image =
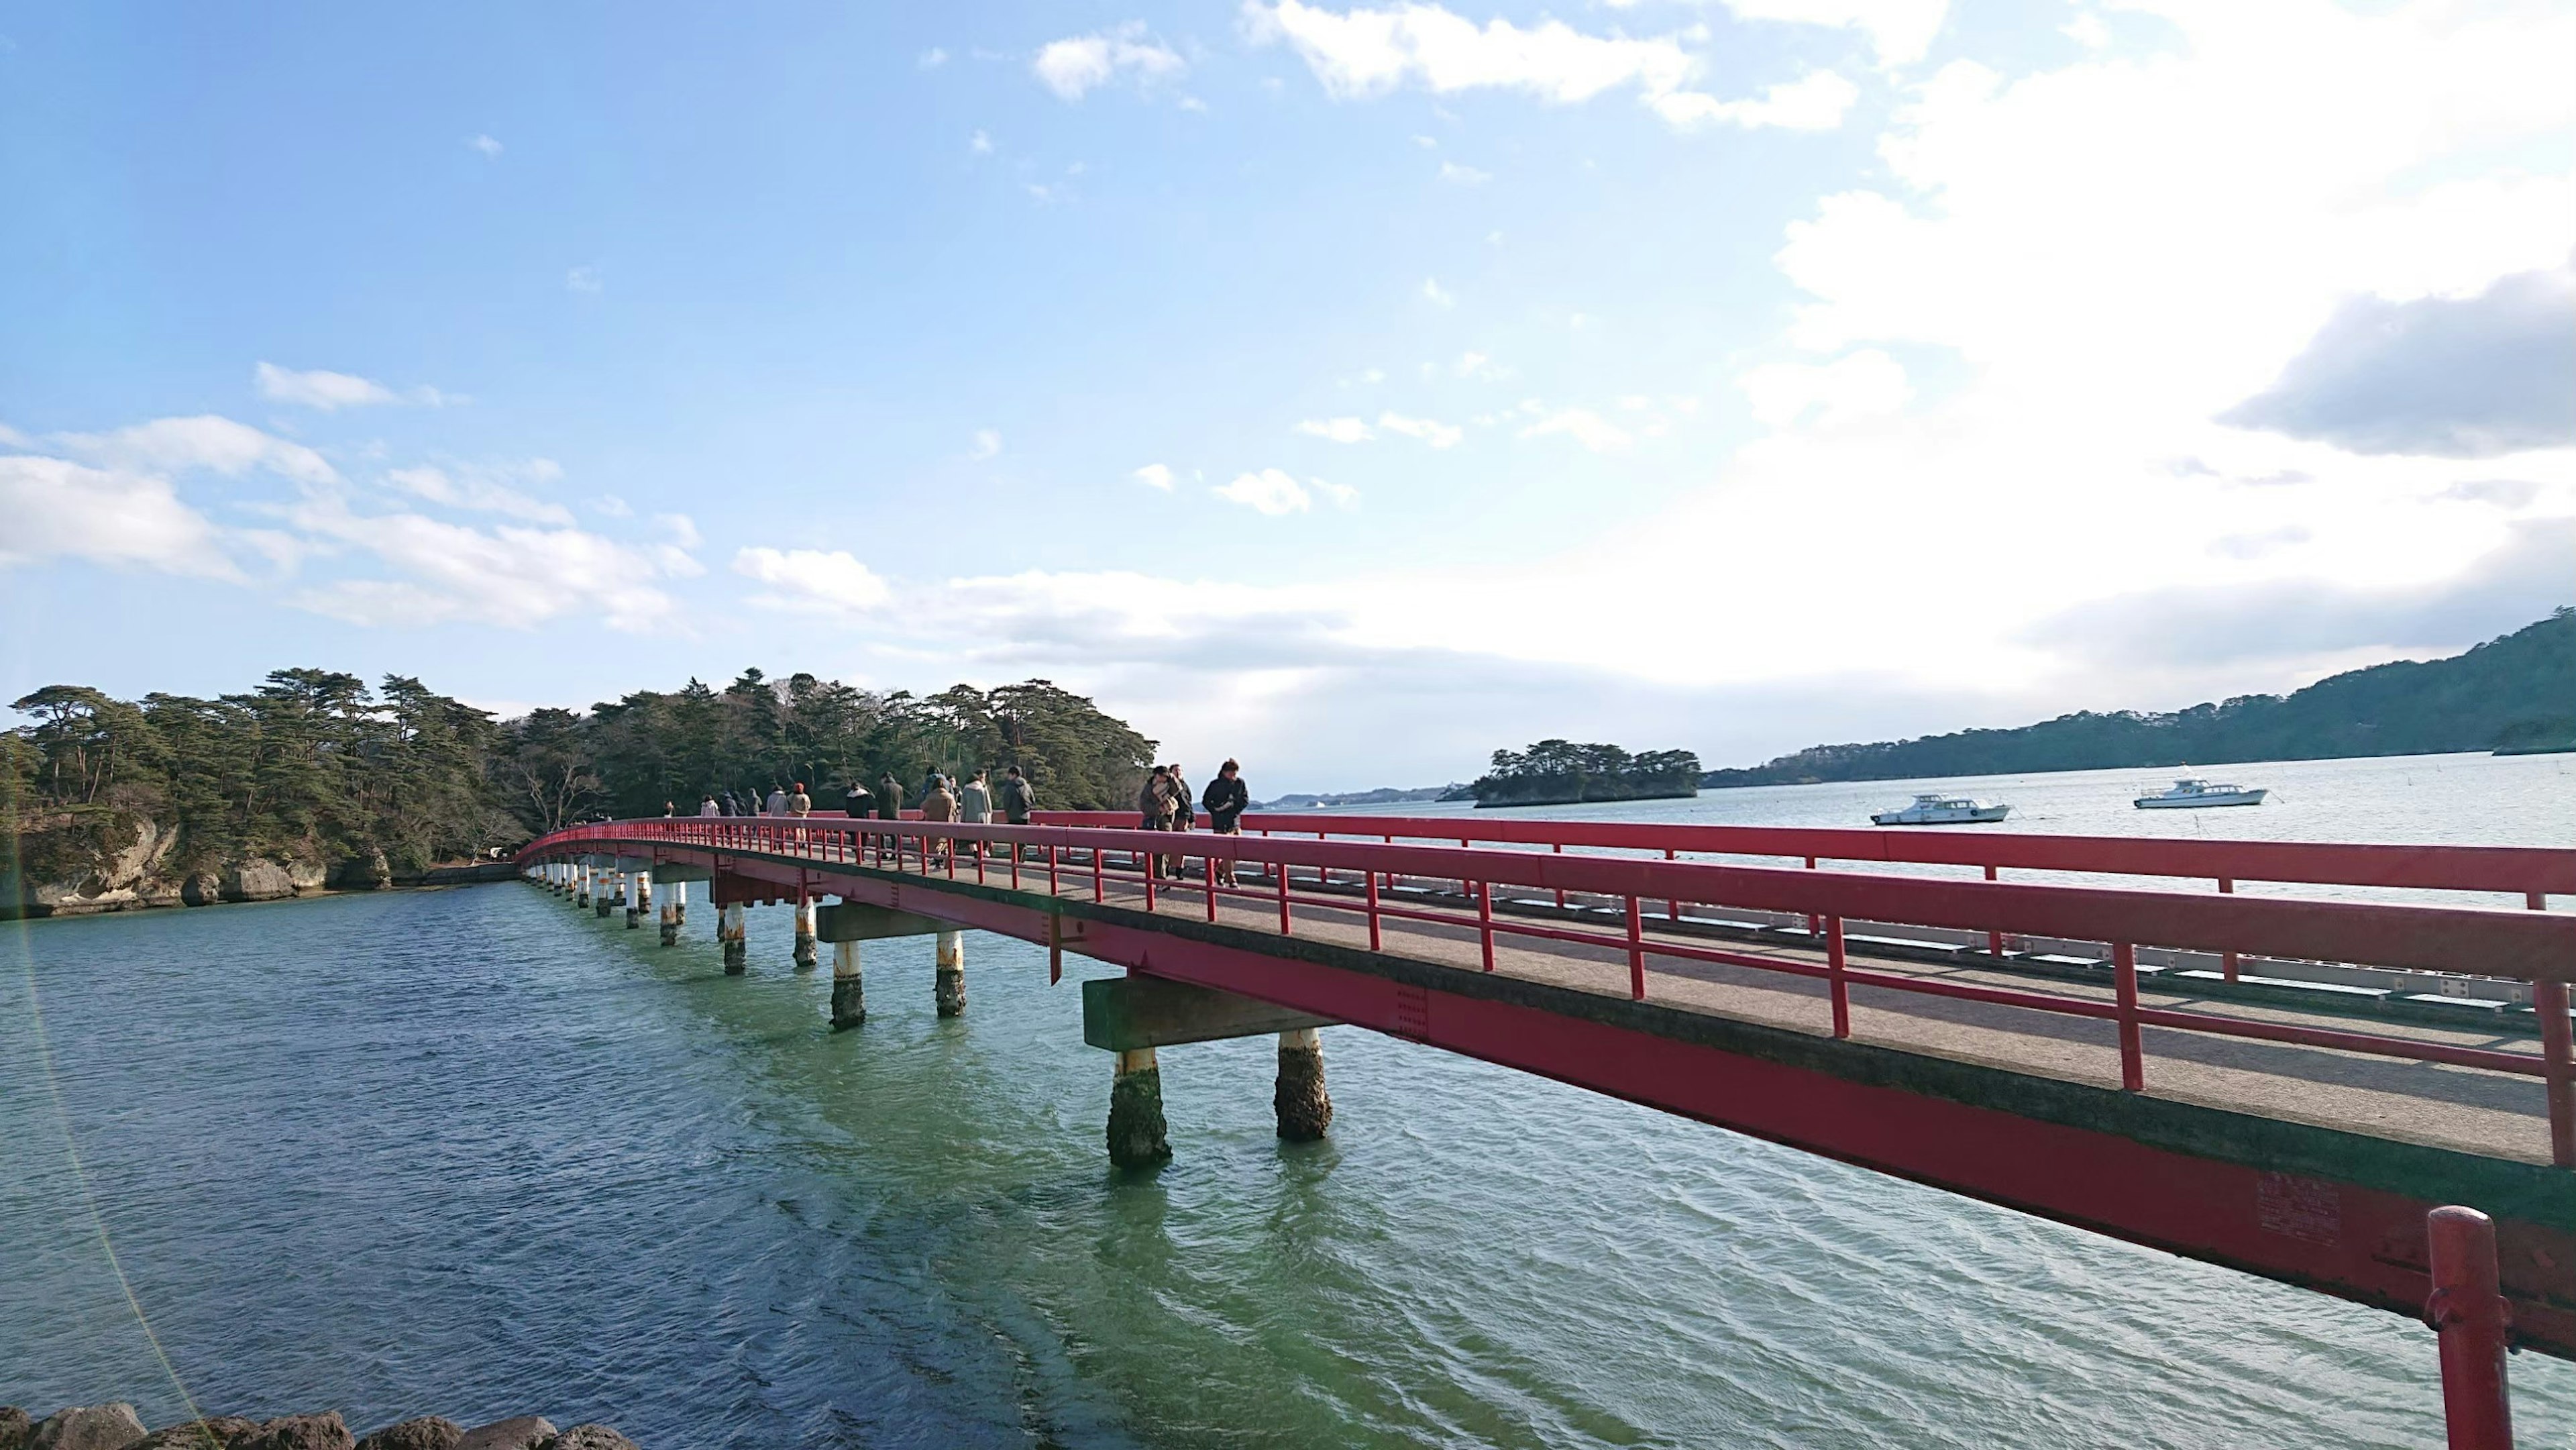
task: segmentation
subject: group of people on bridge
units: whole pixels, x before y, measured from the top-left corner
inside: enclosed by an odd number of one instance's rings
[[[1155,765],[1140,788],[1138,802],[1141,830],[1185,832],[1196,828],[1197,809],[1207,812],[1209,829],[1218,834],[1241,834],[1240,819],[1250,802],[1237,760],[1227,759],[1194,804],[1191,789],[1178,763]],[[1153,857],[1150,870],[1158,877],[1179,877],[1180,856]],[[1229,884],[1234,884],[1232,862],[1223,867]]]
[[[917,807],[924,821],[983,823],[999,818],[1007,824],[1028,825],[1037,804],[1034,788],[1018,765],[1010,765],[997,786],[981,768],[961,783],[952,775],[933,769],[922,784]],[[757,805],[748,805],[732,790],[705,793],[695,815],[707,818],[754,816],[800,818],[813,816],[816,805],[804,781],[772,786],[765,798],[755,797]],[[901,820],[906,798],[905,786],[889,771],[881,774],[873,790],[854,780],[843,789],[844,816]],[[666,802],[665,817],[677,814],[673,804]]]

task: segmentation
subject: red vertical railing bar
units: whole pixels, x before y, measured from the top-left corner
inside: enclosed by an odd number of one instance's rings
[[[1096,904],[1105,901],[1105,889],[1103,859],[1103,852],[1096,842],[1088,851],[1090,861],[1094,899]]]
[[[2137,1018],[2138,996],[2135,951],[2131,943],[2118,943],[2113,945],[2119,1044],[2123,1089],[2132,1092],[2143,1091],[2143,1057],[2141,1029]]]
[[[1806,919],[1808,932],[1811,939],[1821,931],[1821,922],[1817,913],[1809,913]],[[1816,869],[1818,861],[1815,856],[1804,857],[1804,868],[1810,870]]]
[[[1988,950],[1990,959],[1996,963],[2000,963],[2004,957],[2003,934],[1998,928],[1988,932]],[[1983,868],[1984,879],[1990,882],[1998,880],[1998,869],[1995,865],[1989,864]]]
[[[984,841],[979,837],[974,843],[976,880],[978,884],[986,884],[986,857]]]
[[[1828,985],[1833,1037],[1846,1039],[1850,1034],[1846,949],[1843,919],[1838,915],[1827,917],[1825,923],[1828,958]]]
[[[1372,870],[1364,873],[1365,879],[1364,893],[1367,921],[1369,949],[1374,952],[1382,948],[1381,921],[1379,914],[1379,873]]]
[[[1156,894],[1158,871],[1156,859],[1150,854],[1143,858],[1145,906],[1149,913],[1156,909]]]
[[[2576,1025],[2571,1025],[2569,988],[2565,982],[2533,982],[2533,1006],[2539,1021],[2542,1040],[2545,1090],[2552,1161],[2559,1168],[2576,1168],[2576,1041]],[[2541,893],[2528,893],[2526,903],[2530,910],[2546,910],[2546,896]]]
[[[945,836],[947,877],[952,880],[956,879],[958,857],[962,854],[960,848],[964,843],[952,836]]]
[[[1012,890],[1017,891],[1021,885],[1021,859],[1024,848],[1023,843],[1016,839],[1009,842],[1010,868],[1010,885]]]
[[[2467,1207],[2445,1206],[2429,1211],[2427,1225],[2432,1290],[2425,1306],[2426,1319],[2437,1332],[2448,1450],[2514,1450],[2506,1364],[2508,1307],[2501,1293],[2494,1227],[2488,1215]]]
[[[1554,905],[1561,910],[1567,906],[1566,892],[1561,886],[1554,890]],[[1563,843],[1551,843],[1551,853],[1562,855],[1563,851]]]
[[[1640,898],[1632,894],[1625,897],[1628,959],[1632,1000],[1643,1000],[1646,995],[1645,957],[1642,933],[1642,906]]]
[[[1666,902],[1668,926],[1677,926],[1680,919],[1677,900],[1668,898]],[[1671,861],[1677,859],[1676,849],[1667,847],[1664,852],[1664,860]]]
[[[1058,855],[1058,845],[1051,843],[1047,846],[1048,890],[1051,896],[1059,894],[1060,882]]]
[[[1477,902],[1482,970],[1490,972],[1495,971],[1495,946],[1490,897],[1490,884],[1474,888],[1473,894]],[[1462,889],[1468,888],[1468,883],[1462,882]]]
[[[1276,863],[1277,901],[1279,928],[1283,936],[1291,933],[1291,908],[1289,892],[1289,874],[1286,862]]]
[[[1205,919],[1210,922],[1216,921],[1218,916],[1217,903],[1217,886],[1216,857],[1212,852],[1204,858],[1205,878]]]
[[[2238,982],[2240,961],[2239,953],[2231,947],[2222,953],[2223,980],[2230,983]],[[2217,889],[2222,894],[2234,894],[2234,881],[2229,878],[2218,878]]]

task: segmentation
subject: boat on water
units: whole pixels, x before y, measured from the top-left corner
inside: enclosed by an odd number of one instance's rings
[[[1870,818],[1875,825],[1943,825],[1998,822],[2006,818],[2012,808],[2008,805],[1989,802],[1982,799],[1919,793],[1909,805],[1893,810],[1874,813]]]
[[[2179,778],[2169,790],[2139,796],[2133,803],[2138,809],[2190,809],[2229,806],[2261,805],[2269,791],[2265,788],[2244,789],[2230,783],[2216,783],[2200,778]]]

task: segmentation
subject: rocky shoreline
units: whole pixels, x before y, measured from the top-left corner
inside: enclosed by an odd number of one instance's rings
[[[632,1440],[602,1424],[582,1424],[560,1431],[542,1416],[521,1416],[468,1429],[438,1416],[419,1417],[386,1426],[361,1437],[353,1436],[337,1410],[259,1420],[217,1415],[147,1431],[133,1406],[121,1402],[64,1408],[39,1421],[17,1406],[0,1405],[0,1450],[639,1450]]]
[[[129,845],[91,857],[86,866],[48,879],[35,872],[0,872],[0,920],[279,900],[348,891],[367,891],[515,879],[517,867],[509,860],[463,862],[398,873],[380,853],[331,865],[309,858],[253,856],[196,870],[177,870],[170,863],[177,836],[148,819],[134,822]],[[18,844],[23,857],[30,842],[23,837]]]

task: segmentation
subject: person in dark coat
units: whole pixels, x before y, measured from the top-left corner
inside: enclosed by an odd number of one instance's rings
[[[1248,789],[1240,777],[1238,761],[1227,759],[1218,774],[1206,787],[1201,803],[1209,813],[1211,829],[1218,834],[1241,835],[1240,817],[1249,804]],[[1234,862],[1223,863],[1228,885],[1238,884]]]
[[[1006,768],[1005,776],[999,787],[999,803],[1005,822],[1014,825],[1029,825],[1035,804],[1033,788],[1017,764]]]
[[[900,820],[904,796],[903,788],[890,771],[882,774],[876,788],[875,798],[879,819],[890,820]]]

